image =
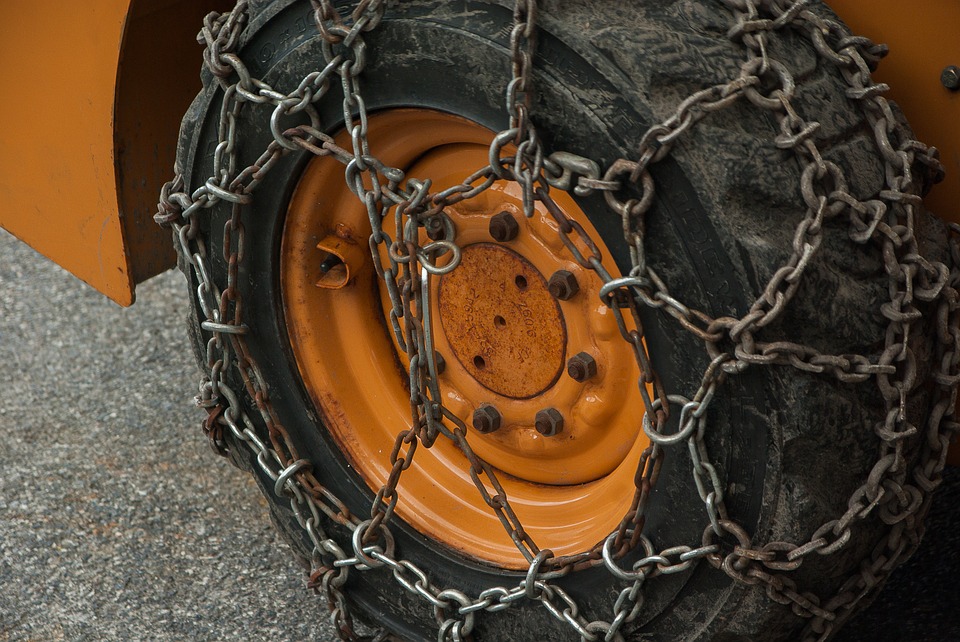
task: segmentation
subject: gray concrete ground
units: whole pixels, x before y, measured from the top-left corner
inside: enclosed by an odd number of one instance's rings
[[[0,606],[0,642],[27,640],[332,640],[322,603],[303,588],[301,574],[269,526],[265,504],[251,479],[230,467],[208,449],[198,429],[199,412],[189,404],[197,374],[184,329],[186,308],[182,278],[171,271],[141,286],[135,307],[121,310],[13,238],[0,231]],[[954,473],[933,520],[937,528],[911,568],[899,574],[878,604],[855,622],[842,640],[960,640],[960,592],[956,588],[960,474]]]
[[[270,526],[265,504],[252,480],[212,454],[198,430],[199,415],[190,403],[198,372],[186,341],[184,284],[180,274],[169,272],[141,286],[137,305],[122,310],[7,234],[0,231],[0,590],[0,640],[333,640],[323,604],[303,587],[301,575]]]

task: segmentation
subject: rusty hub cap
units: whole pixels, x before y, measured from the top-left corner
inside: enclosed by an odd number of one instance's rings
[[[460,267],[441,278],[439,293],[440,318],[449,343],[461,366],[490,391],[514,399],[530,398],[543,392],[554,383],[562,370],[566,339],[566,331],[559,305],[547,290],[547,282],[531,263],[515,252],[493,244],[481,243],[463,249]]]
[[[599,300],[600,279],[575,261],[560,239],[555,220],[539,208],[530,219],[523,216],[520,189],[514,184],[498,183],[478,197],[447,208],[462,255],[461,265],[445,276],[432,279],[435,348],[444,365],[439,381],[445,407],[467,424],[469,445],[497,471],[513,509],[539,546],[562,556],[587,550],[616,528],[633,498],[635,464],[648,443],[642,432],[637,366],[623,342],[612,312]],[[370,229],[365,210],[345,185],[337,161],[317,157],[309,162],[288,210],[281,251],[281,281],[285,318],[298,368],[331,436],[372,490],[381,487],[391,470],[390,453],[397,433],[409,424],[408,363],[390,327],[390,297],[376,275],[366,241]],[[473,484],[465,460],[450,440],[440,438],[430,449],[418,448],[413,465],[400,476],[398,515],[426,535],[472,557],[507,568],[523,569],[528,566]],[[433,111],[399,109],[376,114],[369,120],[369,136],[378,140],[378,158],[414,177],[432,179],[435,191],[455,184],[485,164],[491,132],[465,120]],[[600,237],[572,199],[554,189],[558,204],[597,241]],[[568,361],[583,352],[597,366],[593,375],[580,381],[567,375]],[[604,267],[614,275],[618,270],[602,246]],[[501,234],[507,216],[517,224]]]

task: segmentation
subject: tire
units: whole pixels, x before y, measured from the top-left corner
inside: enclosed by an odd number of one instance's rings
[[[710,3],[639,1],[608,7],[581,0],[556,0],[541,8],[534,118],[548,148],[583,153],[606,167],[617,158],[631,156],[649,125],[670,115],[685,95],[736,76],[744,52],[726,37],[729,14]],[[649,262],[685,303],[715,317],[744,315],[789,253],[793,230],[806,211],[797,189],[802,167],[771,144],[778,124],[743,100],[696,126],[695,144],[681,145],[654,169],[658,203],[647,220]],[[757,541],[807,542],[816,527],[840,514],[875,463],[879,439],[869,427],[884,420],[883,400],[874,382],[850,383],[784,366],[749,368],[728,382],[711,407],[707,441],[726,489],[729,513]],[[497,132],[507,127],[502,91],[509,77],[508,42],[512,8],[497,2],[452,3],[421,0],[390,5],[382,24],[365,37],[370,51],[362,89],[369,112],[411,106],[455,114]],[[374,494],[331,435],[296,362],[281,290],[281,248],[287,210],[311,156],[303,151],[282,156],[242,212],[249,246],[238,284],[244,302],[249,348],[265,377],[273,407],[300,455],[313,463],[314,474],[357,515],[367,515]],[[877,248],[852,245],[837,223],[812,262],[788,313],[768,332],[831,354],[878,354],[888,322],[875,312],[887,295],[888,280]],[[655,579],[638,618],[623,631],[629,640],[795,640],[808,622],[755,587],[735,582],[702,560],[689,571]],[[834,68],[821,62],[810,44],[788,32],[775,44],[777,58],[790,64],[799,85],[796,104],[824,126],[817,139],[826,156],[844,169],[856,197],[865,200],[883,189],[883,171],[870,128],[844,92],[846,85]],[[288,92],[323,60],[321,40],[313,31],[309,3],[278,0],[263,5],[251,19],[238,53],[256,77]],[[645,533],[659,546],[700,543],[706,519],[683,447],[666,456],[648,511]],[[436,638],[436,623],[431,605],[404,592],[388,572],[352,573],[345,589],[352,609],[405,641]],[[525,574],[479,562],[432,539],[397,519],[396,549],[428,572],[435,586],[453,586],[472,597],[492,586],[515,586]],[[667,390],[696,390],[708,360],[701,343],[662,312],[647,310],[643,319],[652,361]],[[184,119],[178,156],[188,195],[211,175],[223,94],[213,76],[204,72],[205,88]],[[800,588],[830,597],[890,531],[873,515],[857,527],[854,540],[834,555],[808,558],[793,576]],[[536,603],[522,603],[476,621],[474,640],[557,640],[577,637]],[[601,564],[557,581],[592,619],[608,618],[619,587]],[[258,476],[278,527],[300,559],[310,560],[312,545],[287,504],[240,443],[226,435],[233,458]],[[600,194],[576,199],[624,274],[632,267],[619,220],[611,216]],[[238,166],[250,166],[273,139],[263,113],[249,108],[238,117]],[[926,215],[916,221],[922,253],[931,260],[943,260],[945,235],[939,222]],[[199,233],[208,248],[220,248],[231,207],[220,202],[201,223]],[[921,383],[930,376],[933,328],[928,318],[912,339]],[[913,424],[922,425],[933,401],[931,386],[918,384],[907,398]],[[334,93],[316,105],[331,134],[342,125],[341,98]],[[211,251],[213,280],[226,289],[228,264]],[[266,431],[252,398],[239,400],[265,437]],[[197,323],[193,331],[201,356],[211,335]],[[348,542],[350,536],[333,524],[327,531]],[[195,293],[197,274],[186,270]],[[236,373],[225,375],[241,389]]]

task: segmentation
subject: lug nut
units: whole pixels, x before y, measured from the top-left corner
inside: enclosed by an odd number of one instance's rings
[[[597,374],[597,364],[595,359],[589,354],[585,352],[580,352],[569,360],[567,366],[568,375],[576,381],[581,383],[586,381],[593,377]]]
[[[553,297],[559,300],[568,300],[574,296],[579,290],[579,285],[574,275],[570,272],[566,270],[559,270],[550,277],[548,284],[548,290]]]
[[[564,419],[561,413],[554,408],[548,408],[537,412],[535,419],[535,428],[541,434],[547,437],[551,437],[560,433],[563,429]]]
[[[492,238],[499,242],[507,242],[513,240],[519,234],[519,225],[513,215],[506,211],[502,211],[491,218],[489,224],[489,232]]]
[[[479,432],[483,434],[494,432],[500,428],[501,424],[501,414],[496,408],[490,405],[484,405],[477,409],[473,415],[473,427]]]
[[[951,65],[944,69],[941,74],[941,82],[943,86],[949,90],[954,91],[960,89],[960,67]]]
[[[443,219],[439,216],[434,216],[427,220],[424,226],[426,230],[427,237],[433,241],[445,240],[446,232]]]

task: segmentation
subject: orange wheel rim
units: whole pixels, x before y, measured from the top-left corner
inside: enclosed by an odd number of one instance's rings
[[[537,545],[562,556],[590,549],[616,529],[631,505],[637,461],[649,442],[643,433],[638,367],[622,341],[614,315],[599,299],[601,279],[575,261],[560,238],[556,222],[539,205],[532,219],[523,217],[520,187],[502,180],[479,196],[447,208],[462,254],[461,265],[445,276],[432,278],[433,345],[445,363],[440,382],[444,406],[467,423],[469,445],[496,470],[514,512]],[[313,158],[306,167],[288,207],[281,248],[281,293],[293,354],[304,383],[327,428],[349,462],[374,492],[384,484],[391,470],[390,454],[396,437],[410,422],[407,362],[391,329],[389,296],[375,272],[368,244],[370,225],[364,207],[344,183],[342,166],[332,158]],[[416,530],[470,557],[505,568],[520,569],[528,565],[475,486],[466,460],[451,441],[440,437],[431,448],[418,448],[412,466],[400,475],[396,513]],[[458,183],[485,164],[492,132],[468,120],[431,110],[397,109],[371,115],[367,132],[380,160],[412,177],[433,180],[433,192]],[[557,204],[598,242],[601,237],[572,199],[555,189]],[[476,411],[495,407],[500,428],[487,433],[472,427]],[[517,225],[497,240],[491,236],[491,218],[510,216]],[[615,275],[618,269],[601,243],[604,267]]]

